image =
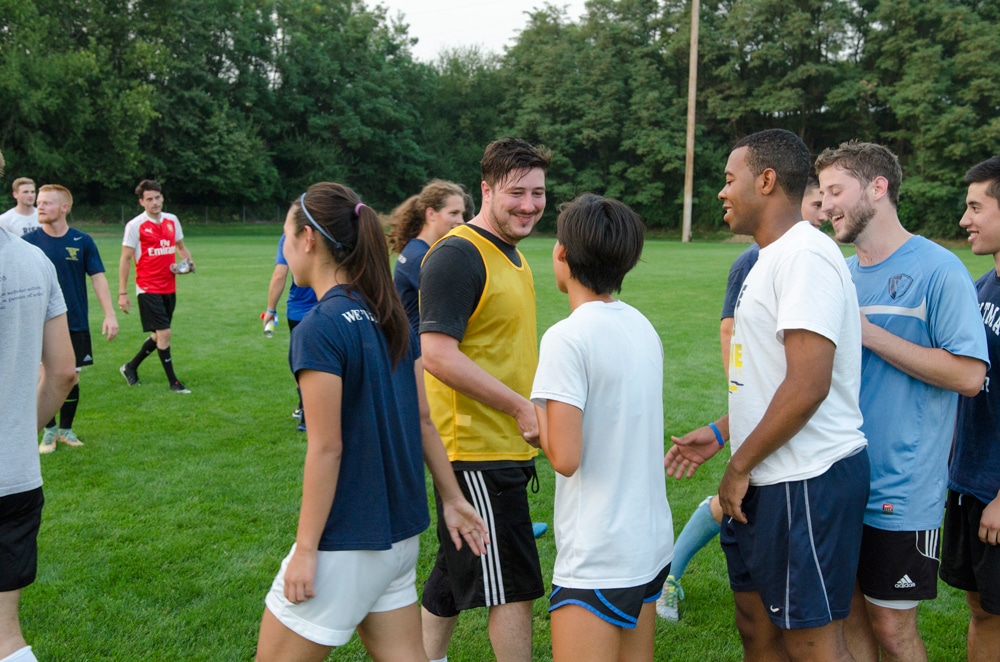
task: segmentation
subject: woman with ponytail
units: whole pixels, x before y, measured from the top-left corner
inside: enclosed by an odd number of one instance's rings
[[[300,387],[309,421],[302,498],[296,539],[267,596],[257,649],[257,660],[323,660],[332,648],[346,643],[356,629],[372,659],[424,659],[415,578],[420,533],[430,525],[422,466],[425,462],[445,503],[445,521],[457,549],[465,542],[477,555],[486,552],[486,526],[461,494],[438,433],[432,423],[424,391],[419,343],[410,331],[390,275],[386,242],[377,214],[344,185],[323,182],[313,185],[291,205],[284,226],[284,253],[297,283],[314,288],[319,301],[301,322],[291,340],[290,365]]]
[[[410,197],[393,211],[389,222],[393,227],[389,240],[393,251],[399,253],[393,279],[411,327],[417,333],[419,325],[419,309],[418,302],[419,274],[421,262],[431,246],[453,228],[463,223],[465,208],[465,195],[460,186],[451,182],[436,179],[428,183],[419,194]]]

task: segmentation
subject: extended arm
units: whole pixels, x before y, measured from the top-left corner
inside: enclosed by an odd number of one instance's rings
[[[698,467],[704,462],[711,458],[723,448],[718,442],[714,432],[708,424],[689,432],[681,437],[671,436],[671,440],[673,444],[664,457],[664,465],[667,470],[667,474],[677,479],[692,476]],[[724,441],[729,439],[729,415],[727,414],[714,422]]]
[[[293,603],[302,602],[316,596],[313,585],[318,557],[318,545],[331,510],[337,485],[342,454],[341,417],[342,393],[342,379],[334,374],[303,369],[298,375],[304,408],[309,417],[302,500],[297,531],[295,551],[286,569],[284,591],[286,598]]]
[[[429,332],[420,334],[424,368],[448,386],[471,398],[483,403],[516,419],[521,434],[527,443],[538,447],[538,424],[532,403],[502,383],[461,352],[457,339],[442,333]]]
[[[927,347],[910,342],[868,321],[867,317],[862,312],[862,345],[874,352],[889,364],[916,379],[937,387],[957,392],[968,397],[974,397],[981,390],[985,377],[987,365],[982,361],[972,357],[956,355],[944,349]]]
[[[268,290],[266,310],[263,319],[264,325],[276,315],[267,311],[276,310],[286,283],[289,266],[281,264],[276,264],[271,277]]]
[[[52,318],[45,322],[43,329],[42,366],[37,392],[37,424],[39,430],[50,421],[56,411],[60,408],[69,392],[77,381],[75,355],[70,338],[66,313]]]
[[[582,410],[575,406],[555,400],[547,400],[546,408],[535,406],[536,415],[538,420],[540,445],[551,465],[559,473],[568,477],[573,475],[579,467],[582,454]]]
[[[123,246],[119,266],[119,285],[117,298],[119,307],[125,314],[128,314],[130,309],[130,302],[127,290],[129,273],[134,256],[134,249],[129,246]]]
[[[465,498],[460,489],[439,434],[431,418],[429,405],[426,397],[422,362],[419,360],[415,362],[415,375],[418,393],[424,461],[430,472],[437,490],[441,498],[445,521],[451,538],[457,549],[461,549],[463,538],[476,556],[486,554],[486,546],[489,542],[487,526],[472,506]]]
[[[116,337],[119,331],[119,325],[113,307],[108,282],[104,272],[96,273],[91,276],[92,286],[99,303],[104,313],[105,318],[102,324],[102,334],[106,336],[108,341]]]
[[[741,523],[747,523],[740,505],[749,485],[750,473],[758,464],[793,437],[808,421],[826,397],[830,388],[836,347],[831,340],[807,330],[791,329],[784,332],[784,344],[786,363],[786,372],[761,420],[733,456],[722,479],[719,490],[720,502],[725,513]]]

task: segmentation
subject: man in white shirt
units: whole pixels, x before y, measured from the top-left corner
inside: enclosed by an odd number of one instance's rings
[[[40,227],[37,217],[37,210],[34,205],[36,196],[35,183],[31,179],[22,177],[14,180],[12,184],[12,194],[16,202],[16,206],[0,215],[0,226],[16,235],[21,236]]]

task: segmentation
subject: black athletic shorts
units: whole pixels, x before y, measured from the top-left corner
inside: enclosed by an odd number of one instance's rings
[[[176,294],[151,294],[146,293],[138,295],[138,304],[143,330],[149,332],[170,328],[176,302]]]
[[[483,557],[477,557],[463,544],[462,550],[456,550],[444,524],[440,497],[435,490],[438,518],[437,530],[439,546],[435,565],[424,586],[422,604],[430,613],[442,617],[451,617],[466,609],[524,601],[531,601],[543,596],[545,592],[527,499],[527,484],[537,477],[532,466],[486,470],[455,470],[456,478],[466,498],[476,509],[487,525],[491,544]]]
[[[991,614],[1000,615],[1000,547],[982,542],[979,537],[980,522],[986,504],[972,496],[959,494],[949,489],[944,524],[940,576],[945,583],[961,590],[977,593],[983,610]]]
[[[936,597],[940,547],[940,529],[921,531],[888,531],[864,525],[858,574],[858,584],[866,597],[887,601],[909,601],[930,600]]]
[[[37,535],[39,530],[44,499],[42,488],[38,487],[32,490],[0,497],[0,592],[19,590],[29,585],[35,580],[37,565]]]
[[[71,331],[70,335],[76,359],[76,367],[79,368],[85,366],[93,365],[92,346],[90,330],[86,331]]]
[[[555,585],[551,594],[549,612],[570,605],[582,606],[599,618],[613,625],[627,629],[635,629],[642,607],[646,603],[655,602],[661,595],[664,583],[671,571],[669,562],[653,580],[646,584],[627,588],[587,589],[567,588]]]

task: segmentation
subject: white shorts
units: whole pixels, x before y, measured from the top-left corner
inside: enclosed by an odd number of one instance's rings
[[[298,604],[289,603],[283,592],[284,575],[295,546],[285,558],[265,600],[266,606],[281,623],[307,640],[326,646],[341,646],[349,641],[357,627],[369,613],[390,611],[414,604],[417,600],[415,568],[419,552],[419,536],[414,536],[393,545],[390,550],[374,551],[319,551],[314,587],[315,597]]]

